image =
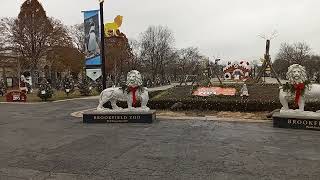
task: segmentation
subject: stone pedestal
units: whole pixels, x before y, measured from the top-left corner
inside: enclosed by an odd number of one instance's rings
[[[120,112],[114,111],[95,111],[87,112],[83,114],[83,123],[151,123],[155,121],[156,119],[156,112],[155,110],[151,110],[149,111],[118,111]]]
[[[275,112],[272,117],[273,119],[273,125],[274,127],[283,128],[299,129],[310,130],[320,130],[320,113],[310,112],[302,113],[304,112],[298,113],[294,113],[288,114],[290,113],[285,113]],[[315,115],[319,114],[318,115],[318,116]]]

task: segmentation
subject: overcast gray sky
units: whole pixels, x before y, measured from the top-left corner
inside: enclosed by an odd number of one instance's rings
[[[112,21],[117,14],[124,16],[123,25],[120,30],[125,33],[129,39],[135,39],[139,37],[140,33],[146,30],[149,25],[162,25],[166,26],[173,31],[175,39],[175,47],[180,48],[192,46],[198,47],[203,55],[210,57],[217,56],[226,61],[235,61],[246,60],[251,61],[263,57],[266,41],[257,36],[260,34],[270,35],[275,29],[279,35],[271,41],[271,54],[273,58],[279,49],[280,43],[285,42],[292,43],[302,41],[310,45],[314,53],[320,54],[320,13],[319,9],[320,5],[320,0],[106,0],[104,10],[105,22]],[[80,23],[84,20],[81,11],[86,10],[99,9],[98,0],[40,0],[47,12],[47,15],[59,19],[64,23],[68,25]],[[18,15],[23,0],[1,0],[0,17],[4,17],[9,16],[14,17]]]

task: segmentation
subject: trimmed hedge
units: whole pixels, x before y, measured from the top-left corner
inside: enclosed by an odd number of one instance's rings
[[[279,86],[276,84],[258,84],[248,85],[248,88],[250,96],[247,98],[243,98],[238,95],[243,84],[228,84],[223,87],[233,87],[237,89],[237,93],[236,96],[221,96],[223,95],[205,97],[193,96],[192,91],[196,88],[191,86],[178,86],[168,90],[160,93],[149,101],[149,107],[153,109],[168,109],[176,103],[179,102],[184,103],[183,110],[204,110],[227,111],[239,111],[244,112],[267,111],[272,111],[281,108],[282,106],[278,99],[279,93]],[[314,111],[318,110],[320,106],[320,102],[311,102],[306,104],[305,110]],[[290,108],[294,108],[293,102],[289,103]]]
[[[248,85],[249,92],[250,96],[247,98],[241,98],[238,93],[236,96],[213,96],[205,97],[193,96],[191,93],[194,88],[191,86],[179,86],[163,91],[164,90],[159,91],[149,92],[150,99],[148,105],[151,109],[168,110],[172,107],[175,103],[180,102],[184,104],[182,110],[201,110],[224,111],[234,111],[247,112],[268,111],[272,111],[276,109],[280,109],[282,106],[279,101],[278,96],[279,90],[278,85],[271,85],[269,84],[265,85],[256,84],[252,85]],[[306,104],[305,109],[309,111],[315,111],[320,109],[320,102],[311,102]],[[235,87],[239,93],[242,86],[243,85],[226,85],[223,87]],[[124,102],[119,102],[116,104],[120,107],[126,108],[128,103]],[[293,102],[289,103],[290,108],[294,108]],[[111,108],[110,103],[106,103],[105,107]],[[140,106],[140,102],[138,101],[136,106]]]
[[[226,100],[213,101],[205,100],[183,100],[179,101],[173,100],[152,100],[148,103],[150,108],[155,109],[168,109],[177,102],[180,102],[184,104],[183,110],[204,110],[225,111],[243,111],[247,112],[247,111],[251,112],[256,111],[272,111],[272,110],[280,108],[281,106],[280,102],[268,101],[270,102],[248,101],[249,100],[235,101],[226,99]]]

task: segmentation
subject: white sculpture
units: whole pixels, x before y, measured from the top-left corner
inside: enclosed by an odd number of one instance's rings
[[[30,85],[27,79],[24,75],[21,75],[20,90],[23,91],[28,92],[28,84],[30,87]]]
[[[248,97],[249,95],[248,89],[246,84],[245,83],[241,89],[241,93],[240,96],[243,97],[244,96]]]
[[[142,77],[139,71],[135,70],[131,70],[133,71],[128,72],[127,76],[126,87],[114,87],[108,88],[102,91],[100,95],[99,104],[97,108],[97,110],[101,111],[105,110],[106,111],[124,111],[128,110],[130,111],[134,110],[141,111],[147,111],[151,110],[147,107],[148,99],[149,101],[148,89],[144,87],[142,87]],[[128,109],[123,109],[119,107],[116,105],[117,101],[127,101]],[[102,105],[109,101],[111,102],[112,109],[105,109]],[[137,99],[141,99],[141,106],[140,108],[136,108],[131,105],[133,104],[135,105]]]
[[[288,100],[294,98],[295,102],[295,104],[299,106],[299,110],[297,111],[304,111],[305,103],[305,99],[308,98],[308,99],[313,98],[320,97],[320,85],[318,84],[311,84],[308,82],[305,67],[302,66],[298,64],[293,64],[288,68],[287,77],[289,81],[287,84],[280,87],[279,98],[282,105],[283,106],[280,112],[288,111],[289,109],[288,104]]]

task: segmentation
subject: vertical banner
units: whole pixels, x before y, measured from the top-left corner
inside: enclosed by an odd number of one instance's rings
[[[84,15],[84,21],[85,41],[85,62],[86,68],[91,68],[88,66],[101,66],[101,60],[100,53],[101,49],[100,46],[100,37],[99,14],[99,10],[93,10],[91,11],[83,11]]]

